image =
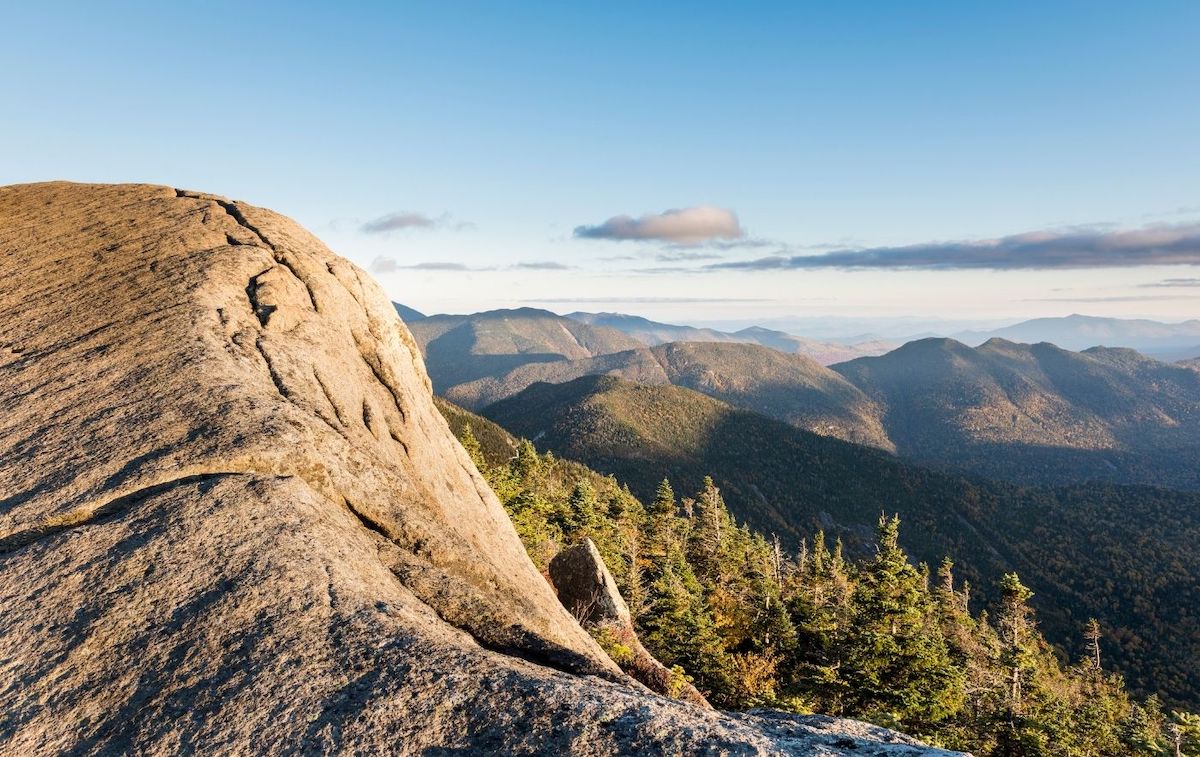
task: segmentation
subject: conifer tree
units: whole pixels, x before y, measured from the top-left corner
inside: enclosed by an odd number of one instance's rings
[[[1091,618],[1085,625],[1084,631],[1085,651],[1085,661],[1096,670],[1101,670],[1101,657],[1100,642],[1102,634],[1098,620]]]
[[[562,514],[562,521],[561,526],[564,532],[572,537],[572,541],[577,541],[584,535],[589,535],[595,537],[600,529],[599,518],[599,505],[594,488],[586,479],[579,479],[573,488],[567,501],[565,510]]]
[[[656,494],[651,506],[650,511],[651,516],[672,515],[676,515],[676,497],[669,481],[664,478],[660,483],[657,488]]]
[[[460,442],[477,469],[486,476],[488,467],[480,445],[474,434],[470,424],[466,424],[463,429]]]
[[[930,722],[949,717],[962,705],[961,677],[950,661],[945,642],[937,625],[926,622],[930,602],[921,573],[913,566],[899,545],[899,518],[882,516],[878,522],[876,555],[864,568],[854,595],[854,613],[845,642],[844,676],[854,682],[855,690],[847,697],[850,705],[863,712],[890,713],[902,721]]]

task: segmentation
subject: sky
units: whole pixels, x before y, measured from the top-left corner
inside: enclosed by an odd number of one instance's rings
[[[909,2],[546,3],[511,2],[352,3],[0,3],[0,184],[50,180],[159,183],[222,194],[288,214],[376,277],[392,298],[426,312],[468,312],[501,307],[629,312],[674,322],[814,317],[939,319],[964,324],[1076,313],[1180,320],[1200,314],[1200,2]]]

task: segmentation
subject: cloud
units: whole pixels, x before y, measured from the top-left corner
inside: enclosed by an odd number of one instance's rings
[[[655,256],[655,260],[661,262],[682,262],[720,259],[722,256],[713,252],[680,250],[676,251],[673,250],[660,253]]]
[[[710,264],[706,270],[776,270],[820,268],[954,270],[974,269],[1019,270],[1070,269],[1186,264],[1200,265],[1200,224],[1148,226],[1131,230],[1111,230],[1100,227],[1075,228],[1055,231],[1039,231],[973,242],[939,242],[907,246],[842,250],[810,255],[777,255],[750,260]]]
[[[1170,278],[1161,280],[1157,282],[1147,283],[1139,285],[1142,288],[1200,288],[1200,278]]]
[[[463,263],[457,262],[442,262],[438,261],[428,262],[421,262],[413,264],[400,264],[393,258],[380,256],[374,259],[368,267],[372,273],[391,273],[401,270],[434,271],[474,271],[487,269],[472,268]]]
[[[571,270],[572,267],[560,262],[552,261],[535,261],[533,262],[520,262],[510,267],[517,270]]]
[[[607,304],[664,304],[683,303],[687,304],[698,303],[747,303],[774,302],[774,300],[757,298],[714,298],[692,297],[580,297],[576,298],[546,298],[521,300],[524,304],[541,303]]]
[[[421,213],[408,211],[398,211],[362,223],[359,227],[360,231],[367,234],[384,234],[411,229],[431,230],[436,229],[446,229],[461,230],[473,228],[472,224],[464,222],[454,222],[449,215],[445,213],[436,217],[431,217]]]
[[[1110,296],[1076,297],[1033,298],[1022,300],[1024,302],[1051,302],[1074,303],[1104,303],[1127,302],[1165,301],[1174,300],[1193,300],[1193,295],[1130,295],[1128,296]]]
[[[598,225],[576,227],[573,233],[576,238],[621,240],[650,240],[684,244],[694,244],[719,239],[738,239],[744,237],[744,233],[735,214],[729,210],[708,205],[688,208],[668,210],[658,214],[649,214],[636,218],[625,215],[613,217]]]

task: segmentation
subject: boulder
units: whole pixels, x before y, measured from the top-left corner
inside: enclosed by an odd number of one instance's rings
[[[631,624],[630,612],[596,546],[588,537],[582,543],[564,548],[549,563],[549,573],[560,602],[580,622],[595,624],[610,622],[622,624]]]
[[[549,573],[560,601],[593,636],[600,639],[610,657],[628,674],[654,692],[706,708],[710,707],[708,701],[686,678],[682,672],[666,668],[642,644],[634,627],[630,612],[596,546],[589,537],[582,542],[564,549],[549,562]]]
[[[0,754],[353,753],[693,753],[706,750],[754,754],[933,753],[902,735],[849,721],[711,712],[648,694],[628,679],[561,605],[529,560],[499,503],[436,411],[418,348],[378,285],[299,226],[276,213],[214,195],[149,185],[83,185],[58,183],[0,187]]]

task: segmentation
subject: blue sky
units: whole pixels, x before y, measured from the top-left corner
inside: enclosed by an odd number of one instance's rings
[[[809,315],[923,316],[965,320],[1067,314],[1200,317],[1200,57],[1200,3],[1111,3],[342,3],[78,3],[3,4],[0,55],[0,184],[40,180],[149,181],[216,192],[288,213],[376,276],[395,299],[432,312],[531,304],[556,309],[622,310],[672,320]]]

